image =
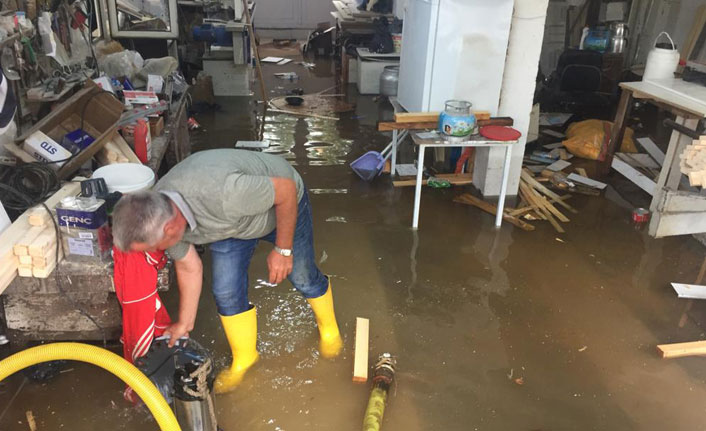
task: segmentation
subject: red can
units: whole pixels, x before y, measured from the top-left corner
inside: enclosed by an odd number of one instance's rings
[[[643,224],[649,221],[650,214],[649,210],[648,210],[644,208],[635,208],[632,213],[632,219],[634,223],[639,224]]]

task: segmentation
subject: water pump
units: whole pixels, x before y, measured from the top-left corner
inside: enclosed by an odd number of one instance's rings
[[[192,339],[186,338],[179,339],[173,347],[169,347],[167,336],[155,339],[146,355],[136,360],[135,364],[157,387],[169,404],[173,407],[177,420],[183,431],[218,431],[214,404],[213,385],[215,378],[215,372],[211,355],[198,343]]]

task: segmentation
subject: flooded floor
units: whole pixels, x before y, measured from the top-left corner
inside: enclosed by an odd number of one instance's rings
[[[267,245],[261,245],[252,261],[250,299],[258,308],[260,362],[249,372],[239,390],[216,399],[219,425],[226,430],[360,430],[370,385],[351,383],[355,321],[357,316],[370,318],[370,360],[387,351],[398,357],[398,374],[383,422],[385,430],[706,430],[706,368],[702,358],[659,359],[655,344],[703,339],[706,305],[695,301],[682,328],[679,324],[687,302],[677,299],[668,282],[693,283],[704,256],[704,248],[689,236],[654,240],[631,226],[628,210],[603,197],[575,196],[570,201],[579,211],[566,226],[566,234],[557,235],[548,223],[537,223],[535,232],[525,232],[506,223],[496,231],[492,216],[451,201],[462,189],[424,189],[419,231],[411,231],[413,188],[394,188],[385,176],[368,185],[354,175],[347,164],[367,150],[383,148],[388,139],[374,130],[380,113],[372,97],[354,97],[358,108],[338,121],[268,114],[264,134],[278,152],[294,163],[312,192],[316,248],[322,270],[331,276],[337,315],[345,343],[343,354],[332,362],[318,357],[316,323],[305,301],[286,283],[276,287],[265,286]],[[0,385],[0,430],[28,430],[24,412],[32,410],[39,430],[157,429],[147,410],[129,407],[122,397],[123,384],[104,371],[72,362],[57,378],[45,384],[28,383],[19,375]],[[258,124],[251,115],[255,107],[246,99],[221,99],[221,111],[196,116],[206,130],[194,136],[195,148],[232,147],[237,139],[255,140]],[[198,320],[192,336],[213,351],[219,365],[226,366],[230,354],[210,295],[209,252],[204,253],[206,276]],[[279,92],[298,85],[311,92],[332,86],[331,70],[308,72],[300,68],[301,82],[268,82],[269,88]],[[168,307],[175,314],[177,297],[175,289],[164,296]]]

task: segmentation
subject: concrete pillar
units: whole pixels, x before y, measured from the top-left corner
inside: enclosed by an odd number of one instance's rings
[[[522,133],[521,139],[513,149],[507,195],[516,195],[518,187],[527,134],[529,129],[530,117],[543,38],[546,15],[549,0],[515,0],[499,103],[498,116],[511,116],[514,120],[514,128]],[[484,196],[498,196],[500,192],[504,149],[478,149],[475,161],[473,182],[481,191]]]

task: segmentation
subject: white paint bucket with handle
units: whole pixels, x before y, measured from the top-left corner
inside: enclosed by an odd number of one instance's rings
[[[667,32],[661,32],[655,40],[655,45],[648,54],[645,69],[643,76],[643,81],[663,79],[673,78],[679,62],[680,56],[672,39]],[[671,49],[667,48],[662,48],[656,47],[657,42],[662,35],[665,35],[669,40],[671,44]]]

